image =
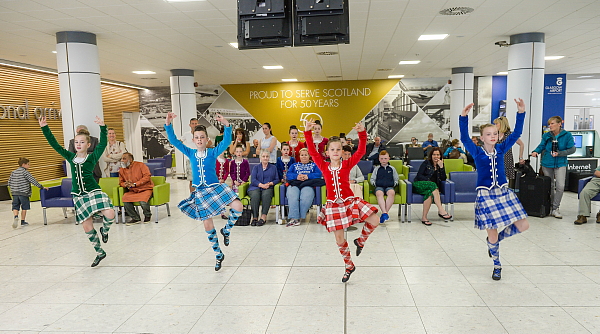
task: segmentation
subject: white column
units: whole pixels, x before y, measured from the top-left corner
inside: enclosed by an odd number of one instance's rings
[[[180,139],[184,132],[190,132],[189,122],[191,118],[197,118],[196,100],[196,96],[194,84],[194,71],[187,69],[173,69],[171,72],[170,82],[172,110],[178,116],[173,123],[174,131]],[[184,155],[180,152],[176,150],[176,161],[178,174],[185,173],[185,164]]]
[[[68,147],[68,143],[75,135],[75,130],[78,125],[86,125],[93,136],[99,137],[99,127],[94,122],[96,115],[103,119],[103,112],[98,51],[95,34],[87,32],[73,31],[56,32],[57,46],[56,44],[58,74],[64,138],[65,147]]]
[[[507,103],[507,116],[512,127],[514,127],[517,109],[514,99],[522,98],[526,105],[527,114],[521,139],[525,145],[524,156],[526,157],[541,141],[543,124],[547,121],[542,119],[543,113],[543,96],[545,61],[545,33],[536,33],[519,34],[510,36],[510,44],[508,58]],[[513,152],[516,162],[518,157],[518,147],[516,144]],[[538,161],[532,161],[532,164],[537,171]]]
[[[460,139],[459,118],[465,106],[473,102],[473,94],[474,80],[473,67],[458,67],[456,68],[452,68],[452,75],[451,79],[452,83],[451,87],[450,116],[450,123],[451,139]],[[469,115],[469,128],[471,133],[472,111]]]

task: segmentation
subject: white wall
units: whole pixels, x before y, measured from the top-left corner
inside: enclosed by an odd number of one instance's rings
[[[582,115],[583,111],[582,108],[589,108],[589,114],[594,116],[594,125],[593,129],[597,131],[600,130],[600,125],[597,123],[600,122],[600,79],[579,79],[575,78],[573,79],[567,78],[565,113],[565,130],[574,130],[574,115]]]

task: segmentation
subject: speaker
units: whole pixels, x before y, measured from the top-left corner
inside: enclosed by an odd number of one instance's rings
[[[268,48],[289,46],[293,46],[292,19],[292,0],[238,0],[238,49]]]
[[[589,158],[594,157],[594,146],[586,146],[585,157]]]
[[[294,10],[294,46],[309,46],[333,44],[349,44],[350,40],[349,31],[349,15],[348,0],[296,0]]]

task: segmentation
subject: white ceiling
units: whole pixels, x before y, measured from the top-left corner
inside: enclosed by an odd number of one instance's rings
[[[202,84],[221,84],[267,82],[280,82],[282,78],[296,78],[300,81],[326,81],[328,76],[342,76],[342,80],[382,79],[391,74],[403,74],[407,77],[449,77],[453,67],[473,66],[477,75],[492,75],[505,70],[508,48],[495,47],[494,42],[508,39],[511,34],[543,31],[546,35],[546,54],[566,56],[560,60],[546,62],[546,73],[600,73],[600,0],[350,0],[350,44],[315,47],[282,48],[240,51],[227,45],[237,39],[237,3],[233,0],[209,0],[204,2],[170,3],[160,0],[0,0],[0,59],[56,69],[55,46],[55,32],[69,30],[87,31],[97,34],[102,78],[146,86],[163,86],[169,84],[169,69],[182,68],[195,70],[196,80]],[[461,16],[444,16],[437,13],[441,10],[453,6],[467,6],[476,9],[472,14]],[[449,37],[441,41],[417,41],[419,35],[448,33]],[[419,65],[398,65],[399,60],[422,60]],[[282,65],[284,70],[263,70],[262,65]],[[132,70],[153,70],[155,75],[135,75]],[[337,56],[316,56],[319,51],[338,51]],[[158,78],[148,81],[142,77]]]

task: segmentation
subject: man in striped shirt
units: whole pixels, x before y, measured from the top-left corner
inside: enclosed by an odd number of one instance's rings
[[[21,209],[21,226],[25,226],[29,224],[25,221],[27,210],[30,210],[30,202],[29,198],[32,192],[31,188],[31,184],[33,184],[41,189],[47,189],[40,184],[27,170],[30,167],[28,158],[19,158],[18,162],[20,167],[11,173],[8,184],[13,198],[12,207],[14,218],[12,227],[17,228],[19,221],[19,209]]]

